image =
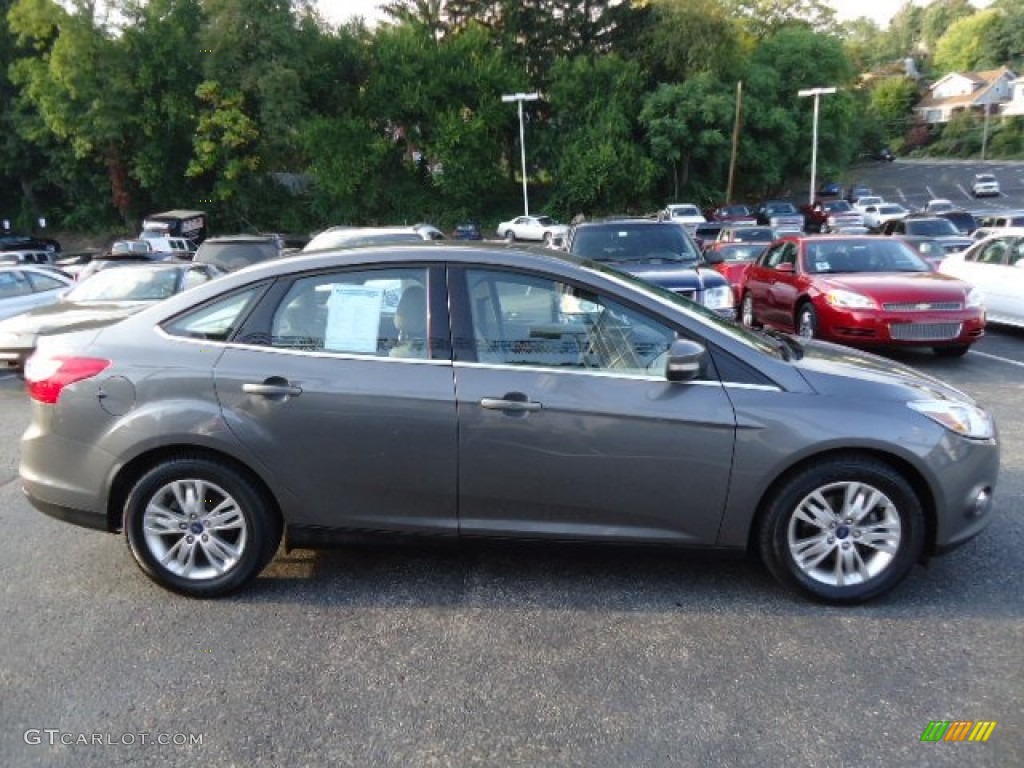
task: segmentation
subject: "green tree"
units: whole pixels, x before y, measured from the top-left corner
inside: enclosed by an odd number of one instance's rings
[[[913,107],[919,96],[916,84],[913,80],[900,76],[884,79],[872,88],[869,95],[870,115],[876,119],[882,130],[882,138],[885,144],[894,146],[898,150],[904,136],[913,119]]]
[[[856,154],[860,144],[857,98],[851,89],[854,74],[839,37],[815,33],[805,26],[786,27],[761,43],[753,54],[745,81],[749,86],[744,103],[745,115],[740,166],[745,182],[752,182],[762,192],[781,191],[795,178],[803,178],[809,172],[810,162],[809,142],[811,134],[813,98],[799,98],[798,91],[816,87],[835,86],[840,92],[820,98],[818,143],[819,163],[823,171],[845,166]]]
[[[990,8],[976,13],[953,23],[937,42],[933,62],[936,72],[972,71],[1000,66],[1002,62],[996,60],[997,55],[990,44],[998,29],[1003,15],[999,9]]]
[[[710,202],[720,198],[725,188],[735,108],[733,90],[710,75],[696,75],[681,84],[663,84],[646,98],[639,118],[647,133],[651,157],[659,166],[671,169],[671,200],[694,199]]]
[[[921,20],[921,41],[927,51],[934,51],[938,41],[946,32],[953,23],[974,14],[975,9],[968,0],[933,0],[924,8]]]
[[[125,48],[94,18],[92,4],[84,4],[67,10],[49,0],[18,0],[8,15],[8,21],[20,44],[31,46],[36,52],[35,56],[19,58],[11,67],[12,79],[40,115],[47,129],[60,140],[68,143],[77,158],[100,163],[106,168],[111,202],[124,220],[129,219],[133,206],[133,187],[130,175],[132,149],[138,132],[137,92],[132,79],[133,66]]]
[[[727,13],[726,8],[719,0],[654,0],[651,4],[651,13],[640,51],[641,59],[655,82],[679,82],[694,74],[709,73],[727,80],[734,80],[744,65],[744,49],[739,26]]]
[[[823,0],[723,0],[729,9],[741,19],[744,25],[756,39],[762,40],[795,23],[806,25],[816,31],[830,33],[836,32],[836,10]]]
[[[611,54],[594,59],[579,57],[558,62],[555,67],[549,93],[553,117],[548,137],[547,157],[552,158],[553,187],[551,201],[552,210],[565,217],[581,211],[591,213],[628,210],[641,211],[651,204],[650,194],[657,170],[641,144],[638,121],[643,91],[643,75],[639,66]]]

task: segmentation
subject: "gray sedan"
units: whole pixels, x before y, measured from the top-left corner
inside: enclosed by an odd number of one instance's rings
[[[779,581],[816,599],[839,603],[861,602],[890,590],[920,561],[980,534],[988,523],[1000,456],[990,415],[965,394],[891,361],[829,344],[746,330],[682,298],[617,271],[564,254],[512,248],[392,245],[300,256],[259,264],[167,300],[110,327],[43,339],[24,371],[33,411],[22,445],[21,478],[29,501],[44,513],[87,527],[125,534],[134,557],[148,576],[169,589],[201,598],[224,594],[251,582],[277,551],[284,532],[288,547],[317,547],[352,538],[499,539],[701,547],[758,554]]]

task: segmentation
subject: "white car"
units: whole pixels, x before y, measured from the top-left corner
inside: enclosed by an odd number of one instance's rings
[[[548,245],[552,245],[557,238],[565,240],[568,234],[569,226],[559,223],[549,216],[520,216],[512,220],[501,222],[497,228],[498,236],[510,242],[518,240],[543,242]]]
[[[994,175],[985,173],[975,175],[972,185],[972,194],[975,198],[985,196],[1001,196],[1000,186]]]
[[[706,218],[701,212],[698,206],[693,204],[668,204],[665,209],[665,213],[668,219],[676,223],[683,225],[688,231],[692,233],[698,224],[706,223]]]
[[[933,214],[938,214],[956,210],[956,206],[951,200],[943,198],[936,198],[928,201],[924,209],[926,213]]]
[[[73,278],[53,268],[26,264],[10,265],[0,266],[0,319],[15,316],[39,306],[54,303],[74,285]]]
[[[868,196],[859,197],[855,203],[853,203],[853,208],[863,213],[866,208],[870,206],[876,206],[886,203],[882,197],[872,195]]]
[[[1024,228],[1007,229],[976,243],[965,251],[947,256],[940,264],[939,271],[961,279],[971,284],[982,292],[987,322],[1024,328]]]
[[[869,205],[864,207],[863,212],[863,218],[864,226],[872,230],[880,230],[884,223],[891,220],[904,218],[911,212],[903,206],[895,203],[884,203],[877,205]]]

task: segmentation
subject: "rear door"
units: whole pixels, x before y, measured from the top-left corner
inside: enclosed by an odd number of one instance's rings
[[[646,312],[546,275],[481,267],[451,271],[456,341],[456,395],[459,413],[459,483],[460,533],[470,535],[600,540],[670,541],[708,544],[716,541],[731,473],[735,428],[733,409],[720,382],[709,374],[693,384],[671,384],[664,377],[665,351],[676,335],[668,323]]]
[[[231,430],[301,504],[287,511],[290,521],[303,525],[378,531],[456,533],[456,412],[443,270],[404,266],[384,269],[351,268],[320,272],[275,285],[215,367],[216,388]],[[419,303],[419,323],[404,326],[415,338],[403,338],[394,318],[406,293],[415,291],[430,298]],[[403,343],[408,349],[400,356],[394,353]]]

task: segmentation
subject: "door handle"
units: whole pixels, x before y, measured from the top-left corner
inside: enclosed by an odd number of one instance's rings
[[[532,401],[522,400],[491,398],[483,398],[480,402],[481,407],[486,409],[519,412],[523,412],[540,411],[543,407],[541,403]]]
[[[283,396],[297,396],[302,394],[302,388],[297,386],[284,383],[246,383],[242,385],[242,391],[247,394],[282,397]]]

